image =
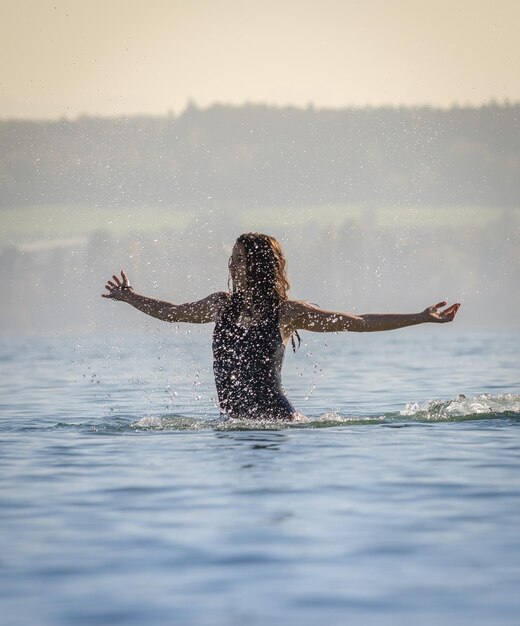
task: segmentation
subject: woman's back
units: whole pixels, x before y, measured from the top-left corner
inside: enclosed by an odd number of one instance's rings
[[[220,406],[223,412],[233,417],[264,419],[291,419],[296,412],[284,393],[281,381],[281,372],[285,349],[280,332],[280,306],[275,306],[260,318],[248,317],[244,318],[242,304],[236,294],[224,305],[216,322],[213,335],[214,375]]]

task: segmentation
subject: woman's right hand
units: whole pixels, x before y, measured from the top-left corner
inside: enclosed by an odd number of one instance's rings
[[[121,272],[121,279],[116,275],[112,275],[112,280],[108,280],[105,286],[109,293],[107,294],[102,294],[102,297],[107,298],[124,301],[128,300],[128,295],[132,293],[133,289],[126,275],[122,269]]]
[[[422,316],[426,322],[444,323],[453,321],[461,305],[460,303],[454,304],[443,310],[439,310],[447,305],[447,301],[442,301],[435,305],[429,307],[422,312]]]

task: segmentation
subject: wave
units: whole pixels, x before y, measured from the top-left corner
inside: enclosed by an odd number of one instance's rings
[[[472,397],[460,395],[450,400],[430,400],[424,403],[410,402],[401,411],[372,415],[343,416],[334,412],[327,412],[315,417],[309,417],[299,414],[294,421],[257,420],[199,417],[191,417],[179,415],[145,416],[110,416],[100,421],[80,424],[58,423],[53,428],[86,428],[94,432],[107,434],[124,432],[218,430],[274,430],[306,428],[323,428],[362,425],[384,425],[397,427],[415,424],[427,424],[445,422],[457,422],[477,420],[509,420],[515,422],[520,421],[520,395],[508,393],[500,395],[483,394]]]
[[[520,417],[520,395],[510,394],[497,395],[483,394],[470,398],[461,394],[456,399],[445,401],[432,400],[424,404],[410,403],[399,413],[404,417],[409,417],[426,421],[459,421],[463,419],[478,419],[498,417]]]
[[[42,421],[36,418],[25,420],[18,418],[5,419],[0,422],[0,432],[43,431],[66,429],[88,431],[101,434],[134,433],[149,431],[252,430],[268,430],[339,427],[344,426],[367,425],[406,426],[416,424],[426,424],[483,420],[499,422],[520,423],[520,394],[505,393],[500,395],[482,394],[471,397],[461,395],[449,400],[430,400],[422,403],[409,402],[402,410],[377,414],[342,415],[336,412],[325,412],[319,415],[307,416],[300,414],[292,421],[233,419],[212,415],[189,416],[180,414],[146,415],[142,416],[118,414],[111,414],[101,419],[86,421],[63,421],[57,422]]]

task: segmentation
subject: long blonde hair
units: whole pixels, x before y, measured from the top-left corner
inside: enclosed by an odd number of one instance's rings
[[[245,233],[237,238],[236,243],[244,246],[246,257],[246,280],[247,288],[253,296],[252,309],[262,319],[279,316],[282,305],[287,302],[290,285],[287,275],[287,264],[281,244],[273,237],[259,233]],[[233,284],[231,305],[229,313],[233,318],[237,318],[244,304],[244,296]],[[295,336],[300,344],[300,338],[296,330],[291,337],[292,348],[296,351]]]
[[[254,301],[268,301],[279,304],[287,301],[290,285],[287,277],[286,260],[280,243],[273,237],[259,233],[246,233],[238,237],[236,243],[244,245],[246,256],[246,276],[247,286],[253,295]]]

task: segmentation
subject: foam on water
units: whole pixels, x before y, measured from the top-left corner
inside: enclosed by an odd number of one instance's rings
[[[462,394],[455,399],[446,401],[432,400],[422,404],[414,402],[409,404],[399,413],[403,416],[426,421],[436,421],[470,419],[478,419],[484,417],[511,417],[520,416],[520,395],[508,393],[500,395],[482,394],[469,398]]]
[[[100,421],[71,424],[62,422],[56,424],[53,428],[63,428],[88,429],[93,432],[104,433],[159,431],[236,430],[274,430],[310,428],[325,428],[362,425],[403,425],[417,423],[455,422],[477,420],[520,420],[520,395],[508,393],[499,395],[483,394],[468,398],[461,394],[452,400],[431,400],[422,403],[410,401],[401,411],[370,415],[358,415],[344,416],[332,411],[313,417],[298,414],[294,421],[258,420],[198,417],[192,417],[180,415],[165,415],[159,416],[147,415],[140,417],[130,415],[124,416],[109,416]]]

